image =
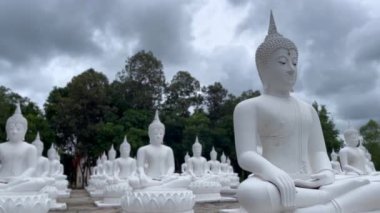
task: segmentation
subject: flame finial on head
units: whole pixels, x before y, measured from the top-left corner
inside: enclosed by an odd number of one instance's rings
[[[127,140],[127,136],[125,136],[123,142],[120,146],[120,152],[123,152],[123,150],[130,150],[131,148],[131,147]]]
[[[40,139],[40,135],[38,131],[35,139],[32,143],[33,145],[38,146],[43,146],[43,144],[41,140]]]
[[[198,136],[196,136],[196,139],[192,147],[194,149],[198,148],[202,148],[202,145],[199,143]]]
[[[155,128],[157,127],[160,128],[165,129],[165,128],[164,124],[160,121],[159,115],[159,111],[157,110],[156,109],[154,119],[151,124],[150,123],[148,130],[149,128],[149,132],[150,131]]]

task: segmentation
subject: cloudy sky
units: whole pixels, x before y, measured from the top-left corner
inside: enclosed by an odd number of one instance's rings
[[[273,10],[279,32],[294,41],[299,49],[299,79],[294,94],[310,103],[315,100],[319,103],[326,105],[339,129],[347,128],[348,122],[358,127],[362,125],[370,119],[380,120],[380,2],[367,0],[321,0],[317,1],[283,0],[274,1],[256,0],[132,0],[70,0],[60,1],[56,0],[10,1],[0,0],[0,84],[5,86],[37,103],[42,106],[53,86],[65,86],[74,76],[91,67],[106,74],[111,82],[115,77],[116,73],[121,70],[127,57],[142,49],[151,51],[163,62],[167,81],[179,70],[187,70],[205,86],[219,80],[230,91],[236,94],[248,89],[261,89],[254,60],[255,51],[266,35],[270,9]]]

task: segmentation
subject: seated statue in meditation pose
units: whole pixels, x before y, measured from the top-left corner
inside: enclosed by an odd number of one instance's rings
[[[220,164],[221,166],[220,171],[221,169],[221,173],[228,173],[228,168],[229,166],[226,161],[227,161],[227,158],[225,154],[224,155],[224,151],[221,156],[221,164]]]
[[[342,174],[343,171],[342,170],[340,162],[338,160],[338,154],[333,150],[331,153],[331,162],[332,168],[335,174]]]
[[[114,180],[115,178],[115,166],[116,152],[113,145],[112,145],[108,152],[108,160],[106,160],[104,164],[105,172],[107,179],[112,180],[110,179]]]
[[[203,157],[201,156],[202,150],[202,146],[199,142],[197,137],[196,136],[196,140],[192,147],[193,155],[189,160],[187,164],[188,166],[188,173],[192,176],[193,180],[207,179],[206,177],[211,178],[208,174],[208,167],[207,160]]]
[[[186,176],[180,176],[174,173],[174,156],[171,148],[163,144],[163,140],[165,132],[165,126],[161,122],[158,115],[158,111],[156,111],[154,121],[149,125],[148,132],[150,144],[139,148],[137,154],[137,170],[138,178],[131,178],[129,182],[134,189],[141,188],[152,190],[159,190],[165,188],[186,188],[190,184],[191,178]]]
[[[181,174],[184,175],[188,175],[188,161],[190,158],[189,154],[188,153],[187,151],[186,154],[184,158],[184,163],[182,163],[181,168]]]
[[[341,164],[343,171],[347,174],[351,174],[362,175],[367,174],[366,171],[366,159],[363,151],[358,147],[360,142],[359,137],[359,133],[356,129],[352,128],[348,129],[344,132],[344,137],[346,145],[345,147],[340,150],[339,155]]]
[[[19,104],[17,104],[15,112],[6,122],[6,132],[8,141],[0,144],[0,161],[1,165],[0,170],[0,191],[17,192],[22,192],[26,191],[36,192],[40,190],[45,186],[49,184],[42,178],[33,178],[37,165],[38,159],[38,155],[36,147],[24,141],[24,138],[27,131],[27,121],[23,116]]]
[[[115,176],[121,181],[128,181],[128,179],[136,174],[136,160],[130,157],[131,146],[128,142],[126,137],[125,137],[123,142],[120,146],[120,157],[116,159],[115,164]]]
[[[220,163],[217,159],[217,152],[216,152],[214,147],[212,147],[212,151],[210,153],[210,161],[209,159],[208,164],[209,172],[214,175],[219,175],[221,171],[221,170],[220,166],[221,167]]]
[[[268,34],[263,42],[256,51],[256,64],[264,90],[263,95],[243,101],[236,106],[234,113],[234,124],[235,142],[238,161],[241,168],[253,174],[241,183],[237,191],[238,200],[244,210],[250,212],[345,212],[361,212],[379,210],[378,194],[380,194],[380,184],[371,182],[363,178],[334,181],[334,174],[327,154],[322,131],[318,115],[312,106],[301,101],[290,95],[296,82],[297,72],[298,51],[294,43],[277,32],[274,20],[271,13]],[[262,156],[257,151],[257,144],[262,144]]]

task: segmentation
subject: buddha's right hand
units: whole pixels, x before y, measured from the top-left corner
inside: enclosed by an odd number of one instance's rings
[[[295,201],[296,189],[295,184],[293,180],[287,173],[280,169],[276,168],[268,172],[264,172],[260,177],[274,184],[278,189],[280,193],[281,204],[287,209],[291,209],[295,207]]]

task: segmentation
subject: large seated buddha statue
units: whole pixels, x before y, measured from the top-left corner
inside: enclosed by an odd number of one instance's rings
[[[338,154],[333,150],[331,153],[331,162],[332,168],[334,172],[334,174],[341,174],[343,173],[340,162],[338,160]]]
[[[120,146],[120,150],[119,148],[120,153],[120,157],[115,160],[115,176],[121,181],[128,181],[129,178],[136,175],[136,169],[137,165],[136,164],[136,160],[130,156],[131,147],[127,140],[127,138],[125,137],[122,144]]]
[[[50,200],[47,193],[42,192],[43,188],[53,182],[44,178],[36,177],[36,172],[38,161],[38,153],[36,147],[24,141],[25,134],[26,134],[28,125],[27,120],[23,117],[19,104],[17,104],[15,112],[6,122],[6,133],[8,141],[0,144],[0,212],[19,212],[42,213],[46,213],[50,207]]]
[[[137,177],[130,181],[130,185],[134,188],[154,188],[158,189],[163,188],[186,188],[190,183],[190,178],[186,176],[180,176],[174,173],[175,166],[174,165],[174,159],[173,150],[169,147],[163,144],[163,140],[165,132],[165,126],[161,122],[158,115],[158,111],[156,111],[155,117],[153,122],[149,125],[148,132],[150,144],[139,148],[137,152]]]
[[[378,196],[380,192],[380,184],[363,178],[353,178],[335,181],[330,161],[327,154],[323,135],[318,115],[312,106],[294,97],[290,94],[297,79],[298,51],[294,43],[277,32],[274,20],[271,13],[268,34],[263,42],[256,51],[256,65],[264,88],[263,95],[243,101],[236,106],[233,117],[234,123],[235,143],[238,162],[241,168],[253,174],[240,184],[237,193],[238,200],[244,210],[251,213],[256,212],[342,212],[346,213],[353,212],[362,212],[380,210],[380,204]],[[262,155],[256,152],[258,144],[262,144]]]
[[[24,141],[24,139],[27,129],[27,121],[23,116],[19,104],[17,104],[15,112],[6,122],[6,132],[8,141],[0,144],[0,160],[1,164],[0,171],[0,191],[34,191],[32,192],[38,191],[48,184],[41,178],[33,178],[38,162],[38,155],[36,147]]]
[[[210,153],[210,160],[208,162],[208,169],[211,174],[215,175],[219,175],[221,172],[221,165],[219,161],[217,159],[217,152],[216,152],[214,147],[212,147],[212,149]]]

